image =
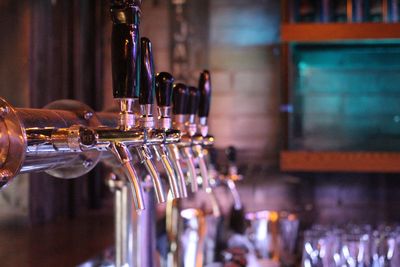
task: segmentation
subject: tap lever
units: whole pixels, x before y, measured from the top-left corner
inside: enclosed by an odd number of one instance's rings
[[[229,146],[225,151],[226,156],[230,164],[236,164],[237,156],[237,152],[235,147],[233,146]]]
[[[216,169],[218,165],[218,150],[216,148],[212,147],[208,149],[209,161],[211,165],[215,166]]]
[[[209,114],[211,99],[211,94],[212,88],[211,83],[211,79],[209,71],[205,70],[200,74],[199,83],[200,96],[199,105],[198,115],[199,119],[199,130],[202,136],[205,137],[208,135],[208,123],[207,121]]]
[[[189,123],[195,123],[195,116],[198,110],[200,97],[200,92],[197,87],[190,86],[188,90],[189,90],[189,95],[187,107],[186,112],[189,116]]]
[[[155,83],[154,68],[154,64],[152,52],[152,46],[150,41],[148,38],[142,37],[141,40],[141,50],[140,55],[141,61],[140,82],[140,86],[139,101],[140,105],[149,105],[153,104],[154,93]]]
[[[166,72],[160,72],[156,77],[156,98],[158,106],[163,107],[167,107],[171,106],[172,95],[172,91],[174,79],[172,75]]]
[[[189,96],[189,92],[187,86],[181,83],[179,83],[174,85],[172,94],[173,106],[174,124],[174,128],[181,130],[183,133],[185,130],[185,126],[184,128],[186,110]]]
[[[211,93],[212,89],[211,84],[211,79],[210,74],[208,70],[204,70],[200,75],[199,82],[200,97],[199,104],[198,116],[201,118],[205,117],[206,119],[209,115],[211,97]]]
[[[174,79],[173,79],[172,75],[166,72],[160,72],[156,77],[156,98],[158,107],[159,123],[159,128],[166,130],[172,127],[171,115],[171,111],[172,91]]]
[[[154,66],[152,53],[151,44],[150,40],[146,38],[141,38],[141,62],[140,83],[139,102],[142,116],[140,121],[143,128],[154,128],[153,107],[153,103],[155,83]]]
[[[186,110],[186,114],[192,115],[196,115],[197,111],[198,111],[200,96],[200,92],[197,87],[190,86],[188,90],[189,94],[187,107]]]
[[[186,112],[189,116],[187,126],[187,131],[189,135],[191,137],[195,135],[197,130],[196,128],[195,119],[196,115],[199,105],[200,92],[199,91],[196,87],[189,87],[189,95],[187,107]]]
[[[120,4],[121,1],[115,1],[112,5],[110,11],[113,22],[112,31],[111,47],[112,51],[112,69],[113,91],[114,98],[120,99],[127,98],[138,98],[137,83],[137,77],[139,69],[139,33],[139,6],[132,2],[131,4],[125,2]]]
[[[176,115],[182,115],[186,114],[186,110],[189,96],[189,92],[187,86],[181,83],[177,83],[173,88],[173,94],[172,99],[173,97],[173,114]]]
[[[112,73],[113,94],[114,98],[118,100],[120,105],[120,118],[119,125],[122,130],[129,130],[135,126],[135,117],[133,111],[134,99],[137,99],[139,95],[138,88],[138,75],[140,70],[139,45],[139,28],[140,6],[141,1],[135,1],[130,0],[126,1],[112,1],[110,11],[113,23],[111,41]]]
[[[229,146],[225,151],[226,156],[228,161],[228,179],[234,181],[238,181],[243,179],[242,175],[238,174],[237,161],[237,151],[235,147],[233,146]]]

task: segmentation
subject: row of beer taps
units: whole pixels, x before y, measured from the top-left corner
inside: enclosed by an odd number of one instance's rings
[[[167,177],[172,198],[183,198],[188,196],[187,188],[190,184],[190,191],[196,192],[200,186],[205,189],[210,188],[210,179],[207,166],[207,148],[214,144],[214,137],[208,134],[208,118],[210,106],[211,88],[210,73],[206,70],[201,72],[198,87],[188,86],[182,83],[176,83],[172,75],[166,72],[155,73],[151,40],[144,37],[140,38],[139,29],[141,0],[112,0],[110,11],[113,23],[111,40],[113,95],[119,106],[119,113],[103,112],[96,112],[86,105],[77,101],[69,100],[59,100],[51,103],[42,109],[16,108],[0,98],[0,187],[4,186],[18,174],[37,171],[45,171],[58,178],[72,178],[80,176],[91,170],[100,160],[113,162],[122,169],[130,183],[136,210],[145,209],[140,181],[133,159],[137,155],[151,177],[158,203],[165,202],[167,198],[155,160],[160,162]],[[157,117],[153,113],[155,109],[154,97],[157,103]]]
[[[127,214],[128,206],[124,206],[128,198],[132,199],[133,210],[142,211],[153,202],[146,200],[143,183],[143,171],[136,166],[138,158],[150,179],[157,203],[182,199],[200,190],[210,193],[214,187],[225,183],[231,190],[237,207],[241,206],[237,192],[233,182],[239,177],[231,174],[228,178],[215,174],[209,160],[210,150],[214,143],[214,137],[208,133],[208,121],[212,89],[210,71],[201,71],[197,88],[175,81],[172,75],[166,72],[155,73],[152,45],[148,38],[140,37],[139,28],[141,12],[141,0],[111,0],[112,35],[111,42],[113,95],[119,106],[118,114],[110,112],[96,112],[86,105],[77,101],[69,100],[60,100],[49,104],[43,109],[15,108],[5,100],[0,98],[0,188],[4,186],[20,173],[44,171],[58,178],[72,178],[80,176],[90,171],[101,161],[111,166],[116,173],[109,182],[114,185],[122,179],[124,186],[131,188],[129,196],[122,198],[120,210],[116,214]],[[130,216],[122,216],[117,226],[121,239],[127,238],[125,230],[121,230]],[[168,195],[161,178],[164,173],[167,178]],[[128,243],[120,245],[127,251]],[[159,171],[158,165],[163,166],[163,171]],[[153,103],[156,99],[157,108]],[[151,206],[147,210],[155,209]]]
[[[113,21],[112,36],[112,58],[113,90],[114,96],[120,104],[120,117],[118,129],[95,129],[93,136],[97,136],[98,144],[104,139],[108,141],[107,147],[115,154],[125,168],[128,178],[131,183],[136,209],[140,210],[144,209],[143,199],[138,176],[132,165],[132,157],[128,148],[134,148],[152,179],[158,204],[166,201],[166,196],[153,156],[161,162],[167,177],[172,198],[183,198],[188,196],[186,185],[190,185],[190,191],[196,192],[200,183],[203,188],[209,188],[209,176],[205,156],[207,147],[212,146],[214,142],[213,136],[209,135],[207,121],[210,107],[211,87],[210,73],[206,70],[200,74],[198,87],[188,86],[182,83],[175,83],[172,75],[166,72],[155,74],[155,70],[150,39],[143,37],[139,39],[140,4],[136,2],[113,1],[111,7],[111,16]],[[153,117],[154,103],[154,97],[157,103],[157,120]],[[138,102],[140,106],[140,112],[139,117],[134,111],[134,107]],[[196,166],[201,171],[198,177]],[[118,137],[110,142],[112,136]],[[188,176],[183,172],[187,169]]]
[[[213,166],[210,156],[214,141],[214,137],[208,133],[208,121],[212,92],[210,72],[206,70],[201,72],[197,87],[174,81],[173,76],[165,71],[155,74],[151,43],[148,38],[141,38],[139,44],[139,29],[140,5],[135,1],[131,3],[114,1],[111,7],[111,14],[113,19],[112,46],[112,63],[114,97],[120,104],[120,122],[118,130],[123,135],[132,135],[143,137],[140,142],[132,143],[132,141],[119,140],[111,146],[114,153],[125,166],[126,174],[132,188],[132,194],[137,211],[144,209],[143,193],[140,186],[140,180],[131,164],[130,148],[134,147],[142,164],[151,178],[157,202],[161,203],[167,200],[153,157],[162,165],[169,184],[166,227],[169,241],[169,251],[166,261],[168,266],[200,266],[208,260],[202,260],[208,248],[198,243],[192,246],[195,251],[182,248],[181,238],[183,233],[180,223],[181,212],[185,213],[180,200],[201,189],[209,195],[212,203],[215,219],[221,215],[219,204],[212,189],[221,185],[227,186],[233,196],[235,209],[239,210],[243,207],[234,183],[242,177],[237,172],[235,161],[235,152],[233,148],[228,152],[230,165],[228,175],[220,175]],[[147,237],[135,241],[141,244],[135,247],[137,255],[144,255],[142,260],[136,260],[136,265],[144,266],[153,264],[152,256],[155,251],[138,252],[146,248],[155,248]],[[142,220],[138,217],[136,223],[133,227],[149,233],[154,232],[155,220]],[[120,251],[130,244],[124,243],[117,250],[117,262],[124,262],[124,257],[119,255]],[[153,115],[155,97],[157,105],[157,120]],[[135,114],[134,107],[138,102],[140,106],[140,114]],[[199,235],[204,241],[207,237],[198,230]],[[142,217],[152,216],[147,210]],[[121,221],[117,228],[122,229],[124,225]],[[119,237],[124,238],[124,228]],[[216,258],[208,256],[210,262]],[[153,205],[150,200],[146,205]]]

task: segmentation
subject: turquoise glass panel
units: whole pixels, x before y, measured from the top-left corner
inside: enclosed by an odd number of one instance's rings
[[[291,118],[291,149],[319,150],[368,151],[400,151],[400,44],[381,43],[377,44],[369,43],[364,44],[297,45],[293,47],[294,77],[292,96],[292,101],[294,108]]]

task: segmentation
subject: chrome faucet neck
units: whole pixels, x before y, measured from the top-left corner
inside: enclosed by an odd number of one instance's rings
[[[119,112],[120,117],[119,124],[119,128],[124,131],[129,130],[135,127],[135,121],[136,123],[135,116],[133,108],[134,110],[134,105],[136,101],[136,99],[132,98],[120,98],[122,99],[117,99],[120,109],[120,114]]]

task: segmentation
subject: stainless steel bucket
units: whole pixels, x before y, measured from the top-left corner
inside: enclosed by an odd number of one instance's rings
[[[268,259],[278,263],[282,263],[285,265],[289,265],[294,259],[299,223],[298,216],[293,213],[264,210],[262,211],[246,213],[246,218],[249,222],[249,226],[246,233],[248,237],[254,246],[258,257],[262,259]]]

